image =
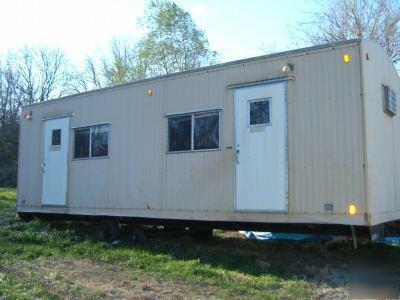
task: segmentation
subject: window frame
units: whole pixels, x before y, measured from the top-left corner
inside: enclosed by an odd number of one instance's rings
[[[265,97],[267,98],[252,99],[247,101],[247,127],[251,128],[256,127],[262,127],[271,126],[272,124],[272,97]],[[251,119],[250,115],[251,111],[251,103],[256,102],[263,102],[261,101],[265,101],[269,102],[269,123],[265,123],[255,124],[251,125]]]
[[[110,156],[110,143],[111,127],[111,123],[98,123],[100,124],[87,125],[83,126],[73,127],[73,140],[74,138],[73,145],[73,152],[72,150],[73,155],[72,160],[83,160],[100,159],[109,158]],[[92,157],[92,133],[93,127],[97,127],[95,126],[108,126],[109,129],[108,134],[108,140],[107,138],[108,147],[107,156],[100,156]],[[86,129],[88,128],[89,130],[89,156],[87,157],[76,158],[75,155],[75,131],[77,130]]]
[[[187,112],[170,114],[166,115],[166,143],[166,154],[189,153],[200,152],[221,151],[221,144],[222,139],[221,134],[221,113],[222,109],[211,109],[209,110],[202,110]],[[194,149],[194,135],[195,115],[213,115],[218,115],[218,148],[200,149]],[[189,150],[185,150],[171,151],[169,149],[169,119],[176,117],[182,117],[185,116],[191,116],[191,146]]]
[[[178,114],[167,116],[167,139],[166,141],[167,153],[176,153],[191,152],[193,148],[193,125],[194,127],[193,117],[191,113],[184,113],[182,114]],[[180,117],[187,117],[185,116],[190,116],[191,127],[190,138],[190,149],[188,150],[182,150],[170,151],[169,143],[170,139],[169,132],[169,121],[171,118]]]

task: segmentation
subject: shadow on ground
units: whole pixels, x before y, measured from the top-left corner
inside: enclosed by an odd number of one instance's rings
[[[358,285],[363,283],[360,274],[367,280],[379,277],[377,272],[390,275],[391,286],[393,286],[393,278],[397,278],[400,258],[400,247],[373,243],[361,243],[358,250],[354,250],[351,241],[342,239],[331,241],[269,241],[249,240],[237,232],[229,231],[214,231],[213,237],[207,241],[200,241],[192,238],[189,234],[182,232],[173,232],[167,235],[162,229],[144,228],[144,232],[147,238],[140,242],[133,242],[131,231],[125,230],[121,235],[121,240],[112,247],[125,248],[134,247],[155,255],[159,254],[166,255],[178,260],[198,260],[200,263],[255,276],[261,276],[267,274],[277,276],[283,279],[301,279],[312,284],[325,285],[330,288],[347,287],[354,282]],[[72,229],[90,239],[94,230],[94,226],[89,224],[83,225],[78,223],[54,224],[51,225],[58,230]],[[396,287],[398,291],[398,279]]]

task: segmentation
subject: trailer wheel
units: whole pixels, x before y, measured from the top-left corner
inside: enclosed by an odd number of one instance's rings
[[[213,231],[213,229],[211,228],[202,228],[192,227],[194,228],[189,228],[189,232],[192,237],[196,239],[204,241],[208,240],[212,237]]]
[[[119,223],[115,220],[102,220],[97,224],[95,235],[97,239],[105,241],[109,243],[113,242],[119,238],[120,231],[120,227]]]

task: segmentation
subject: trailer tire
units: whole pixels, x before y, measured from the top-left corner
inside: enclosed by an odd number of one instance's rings
[[[193,228],[189,228],[189,232],[191,236],[195,239],[205,241],[209,240],[212,236],[213,232],[213,229],[211,228],[199,228],[195,227]]]
[[[102,220],[97,224],[96,229],[95,235],[97,239],[110,243],[116,240],[118,240],[120,233],[120,226],[118,221],[114,220]]]

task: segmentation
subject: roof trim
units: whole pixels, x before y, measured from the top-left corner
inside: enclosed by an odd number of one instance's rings
[[[71,113],[67,114],[59,115],[47,117],[41,119],[42,121],[46,121],[51,120],[63,118],[69,118],[74,117],[74,113]]]
[[[293,76],[286,76],[282,77],[278,77],[265,80],[258,81],[252,82],[242,83],[229,85],[225,88],[230,89],[237,89],[250,87],[267,84],[271,84],[286,81],[291,80],[295,80],[295,77]]]
[[[22,107],[23,109],[39,105],[53,103],[53,101],[58,101],[91,94],[100,93],[115,89],[124,88],[131,86],[157,81],[168,79],[194,73],[214,70],[226,67],[231,66],[253,62],[284,56],[299,54],[306,52],[335,47],[356,43],[361,41],[361,39],[350,39],[326,44],[313,46],[291,50],[275,53],[259,56],[238,60],[228,62],[204,67],[194,69],[170,74],[139,80],[103,88],[92,90],[85,92],[75,94],[53,99],[42,102],[30,104]]]

